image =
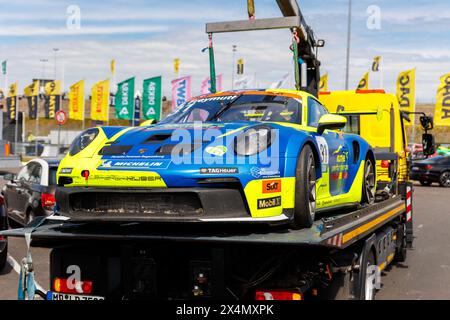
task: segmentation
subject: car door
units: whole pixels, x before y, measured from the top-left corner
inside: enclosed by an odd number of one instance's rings
[[[25,223],[27,210],[31,202],[33,184],[40,179],[37,175],[39,171],[40,164],[35,162],[31,162],[27,164],[27,177],[22,179],[18,181],[17,204],[17,214],[23,223]]]
[[[20,210],[22,217],[23,222],[25,223],[27,222],[27,218],[26,214],[29,207],[31,207],[34,211],[39,205],[40,194],[42,188],[41,184],[43,168],[41,164],[37,162],[34,162],[30,172],[29,179],[23,183],[23,192],[19,196],[20,206]],[[38,212],[34,212],[35,216]]]
[[[5,198],[9,215],[15,220],[21,220],[21,214],[20,203],[21,203],[20,199],[23,192],[23,186],[25,181],[28,181],[30,173],[33,168],[33,164],[29,163],[20,170],[15,180],[13,181],[9,181],[6,185],[5,194]]]
[[[316,140],[320,150],[321,164],[323,176],[322,189],[328,189],[331,196],[333,196],[345,193],[345,182],[348,177],[349,148],[342,134],[335,131],[326,130],[322,135],[316,135]],[[316,128],[321,116],[328,113],[325,107],[315,99],[309,96],[308,101],[308,126]],[[318,194],[318,199],[320,199],[327,196],[327,194],[319,191]]]

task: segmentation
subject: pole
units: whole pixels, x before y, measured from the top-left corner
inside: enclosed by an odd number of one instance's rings
[[[38,139],[37,139],[39,132],[39,109],[40,97],[40,93],[38,93],[36,109],[35,129],[35,152],[36,158],[38,155]]]
[[[350,58],[351,38],[351,26],[352,6],[352,0],[349,0],[348,15],[348,21],[347,40],[346,60],[346,71],[345,86],[345,90],[349,90],[349,78],[350,62]]]
[[[18,136],[18,112],[19,114],[18,105],[18,101],[17,92],[15,97],[12,98],[15,100],[15,133],[14,140],[15,144],[14,149],[15,152],[14,152],[17,156],[17,152]]]
[[[231,89],[234,90],[234,85],[235,67],[235,55],[237,50],[237,46],[235,45],[233,45],[232,48],[232,61],[231,78]]]
[[[61,129],[61,125],[58,124],[58,132],[57,141],[58,149],[58,153],[59,155],[60,145],[60,137]]]

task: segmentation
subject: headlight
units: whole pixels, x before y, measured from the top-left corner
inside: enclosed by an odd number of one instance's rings
[[[90,145],[92,142],[97,136],[99,132],[99,128],[92,128],[83,132],[75,138],[71,145],[69,149],[69,153],[72,157],[78,153]]]
[[[250,129],[235,138],[234,150],[236,154],[243,156],[247,156],[254,155],[263,151],[267,149],[271,144],[273,137],[272,130],[268,127],[260,127],[258,128]]]

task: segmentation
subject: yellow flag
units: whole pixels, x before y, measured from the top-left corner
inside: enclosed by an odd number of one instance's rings
[[[357,90],[368,90],[369,86],[369,72],[366,72],[362,78],[361,79],[358,85]]]
[[[18,86],[17,82],[15,83],[13,83],[9,86],[8,97],[13,97],[17,96],[17,86]]]
[[[372,71],[374,72],[378,72],[379,70],[380,65],[381,61],[381,56],[375,56],[372,65]]]
[[[114,58],[112,61],[111,59],[110,65],[110,69],[112,74],[114,75],[115,73],[115,65],[116,61]]]
[[[398,101],[401,111],[415,112],[415,99],[416,95],[415,91],[415,69],[413,69],[402,72],[398,75],[396,87],[396,93]],[[406,122],[407,125],[413,125],[415,120],[414,115],[410,115],[411,122]]]
[[[239,75],[243,75],[244,73],[244,60],[245,59],[241,58],[237,60],[237,74]]]
[[[39,93],[39,80],[34,80],[33,83],[24,88],[24,92],[25,96],[30,97],[37,96]]]
[[[441,126],[450,126],[450,73],[443,75],[440,79],[440,84],[437,93],[434,121],[436,125]]]
[[[110,85],[109,80],[105,80],[97,83],[92,87],[91,92],[91,119],[99,121],[109,121],[109,99]]]
[[[175,74],[177,74],[178,75],[180,67],[180,60],[179,58],[175,58],[173,62],[174,66],[174,70]]]
[[[324,92],[328,91],[328,74],[329,73],[325,74],[320,78],[319,85],[319,91]]]
[[[70,86],[69,97],[69,118],[76,120],[84,120],[85,102],[84,90],[85,88],[85,82],[86,81],[82,80]]]
[[[46,96],[51,96],[60,95],[61,93],[61,82],[58,80],[54,80],[56,81],[51,81],[46,83],[44,87],[44,91]]]

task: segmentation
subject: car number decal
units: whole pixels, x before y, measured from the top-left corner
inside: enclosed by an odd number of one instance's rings
[[[324,164],[328,164],[329,162],[329,148],[326,140],[324,137],[318,136],[316,139],[319,148],[319,152],[321,159],[321,163]]]

